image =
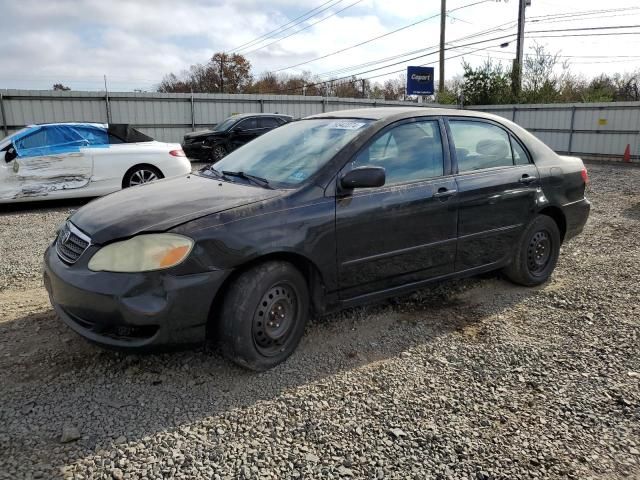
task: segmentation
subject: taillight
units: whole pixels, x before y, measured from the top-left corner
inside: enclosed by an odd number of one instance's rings
[[[583,167],[581,171],[581,176],[585,184],[587,184],[589,183],[589,179],[588,172],[586,168],[587,167]]]
[[[172,156],[177,157],[184,157],[186,156],[183,150],[181,149],[177,149],[176,150],[172,150],[168,153]]]

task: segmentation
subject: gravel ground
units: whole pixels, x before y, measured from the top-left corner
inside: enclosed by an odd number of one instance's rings
[[[565,245],[553,281],[536,289],[519,288],[493,276],[447,283],[380,305],[350,310],[311,322],[299,350],[284,364],[262,375],[241,370],[207,349],[142,356],[117,354],[92,346],[63,326],[53,315],[39,279],[41,255],[55,228],[77,203],[16,207],[0,217],[0,478],[155,478],[412,478],[421,479],[640,478],[640,191],[640,169],[611,166],[590,166],[592,215],[583,235]]]

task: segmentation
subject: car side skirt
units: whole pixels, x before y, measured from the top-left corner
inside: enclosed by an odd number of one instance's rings
[[[336,310],[344,308],[349,308],[372,303],[396,296],[412,292],[430,284],[441,281],[467,277],[499,269],[509,264],[510,258],[473,268],[433,277],[428,279],[409,283],[387,289],[377,291],[342,300],[336,303]],[[328,306],[327,312],[334,310]]]

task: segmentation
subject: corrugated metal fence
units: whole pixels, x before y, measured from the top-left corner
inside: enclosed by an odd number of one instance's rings
[[[0,126],[6,135],[27,124],[68,121],[82,121],[106,123],[129,123],[161,141],[180,142],[185,132],[207,128],[235,113],[266,112],[288,114],[297,118],[327,111],[377,106],[417,105],[413,103],[382,101],[378,100],[275,95],[118,93],[68,91],[64,92],[18,90],[0,90]],[[632,160],[640,161],[640,102],[616,102],[618,103],[472,106],[464,108],[490,112],[512,120],[528,129],[556,151],[591,158],[614,160],[622,160],[628,144]],[[439,106],[431,103],[422,106]]]
[[[328,111],[378,106],[406,105],[405,102],[308,96],[229,94],[192,94],[123,93],[85,92],[74,91],[64,92],[20,90],[0,90],[0,126],[6,134],[33,123],[73,121],[108,123],[129,123],[158,140],[169,142],[180,142],[186,132],[208,128],[235,113],[251,113],[262,112],[287,114],[299,118]]]
[[[569,154],[588,158],[606,160],[622,160],[628,145],[632,161],[640,161],[640,102],[614,102],[608,103],[561,104],[475,106],[470,108],[496,114],[511,120],[529,130],[558,153]]]

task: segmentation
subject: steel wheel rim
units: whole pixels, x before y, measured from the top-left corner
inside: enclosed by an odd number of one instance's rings
[[[145,184],[158,179],[157,175],[154,171],[143,169],[141,169],[136,171],[132,174],[129,182],[129,186],[133,186]]]
[[[255,346],[263,356],[273,356],[283,351],[287,342],[294,328],[298,314],[298,298],[293,287],[288,284],[278,283],[269,288],[262,297],[254,314],[252,329],[252,334]]]
[[[527,250],[527,265],[531,274],[539,274],[545,270],[551,261],[552,253],[552,242],[549,233],[545,231],[537,231],[531,238]]]

